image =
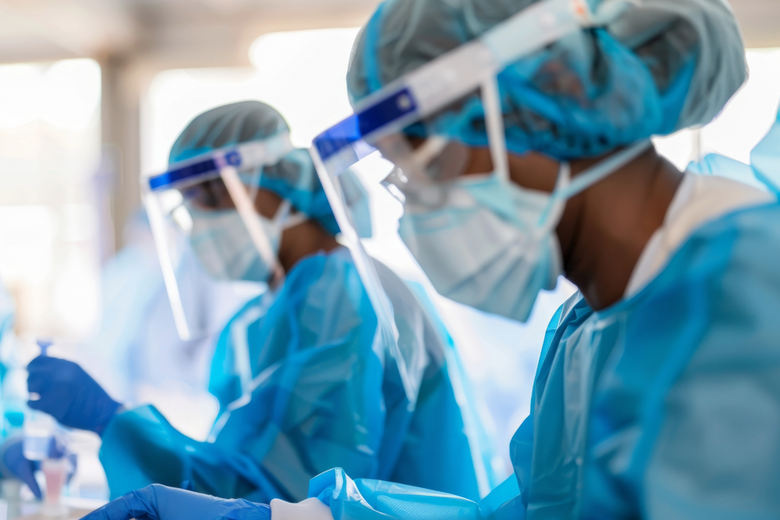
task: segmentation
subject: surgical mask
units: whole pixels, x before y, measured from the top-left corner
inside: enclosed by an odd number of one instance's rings
[[[504,316],[521,322],[527,320],[539,291],[553,289],[562,270],[560,249],[555,232],[567,200],[629,162],[650,146],[650,142],[642,142],[618,153],[571,180],[569,165],[562,163],[555,190],[550,194],[522,188],[507,180],[505,175],[496,173],[486,176],[465,176],[451,182],[408,193],[399,233],[439,293],[448,298],[484,311]]]
[[[484,176],[469,176],[451,182],[437,198],[447,200],[447,204],[432,212],[410,195],[407,199],[398,232],[439,293],[443,296],[478,309],[520,321],[526,321],[539,290],[554,288],[562,268],[557,237],[549,231],[559,210],[552,208],[550,195],[503,183],[496,174]]]
[[[221,280],[268,281],[273,274],[272,267],[263,260],[247,229],[246,225],[237,210],[203,211],[188,205],[188,210],[192,219],[192,229],[190,235],[190,242],[203,267],[214,279]],[[280,207],[273,219],[268,219],[258,214],[254,214],[272,246],[274,253],[278,252],[281,235],[284,230],[299,224],[308,218],[302,213],[290,214],[290,202],[285,200]]]

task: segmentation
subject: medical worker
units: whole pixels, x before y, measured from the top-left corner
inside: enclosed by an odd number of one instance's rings
[[[247,498],[265,503],[276,497],[295,502],[306,497],[310,478],[337,465],[348,469],[350,474],[390,480],[478,498],[479,490],[468,437],[445,362],[445,341],[410,289],[386,267],[376,266],[391,292],[400,339],[395,351],[377,335],[377,319],[348,250],[335,240],[339,229],[306,150],[293,150],[275,165],[240,173],[253,194],[259,220],[270,239],[285,275],[283,283],[273,288],[269,306],[267,294],[249,303],[229,324],[219,341],[212,367],[211,390],[220,402],[221,415],[214,428],[213,442],[197,442],[176,431],[157,410],[149,405],[127,410],[108,396],[77,364],[42,356],[30,362],[28,388],[41,396],[29,406],[49,413],[66,426],[94,431],[102,436],[101,458],[113,497],[153,483],[176,486],[226,498]],[[192,223],[190,241],[204,268],[216,278],[271,280],[271,269],[262,261],[217,171],[215,176],[181,189]],[[240,144],[266,140],[289,131],[281,115],[268,105],[253,101],[218,107],[195,118],[180,135],[170,154],[171,165]],[[241,359],[251,372],[249,381],[243,378]]]
[[[746,68],[740,31],[725,0],[554,1],[498,0],[390,0],[381,4],[358,38],[347,78],[350,92],[366,124],[357,131],[377,132],[401,112],[404,130],[392,140],[372,140],[402,168],[391,181],[403,191],[407,201],[400,231],[440,293],[479,308],[523,320],[538,292],[563,272],[581,291],[558,310],[549,327],[535,381],[531,414],[517,431],[510,448],[516,474],[479,505],[466,499],[372,480],[354,480],[337,468],[312,480],[309,493],[327,507],[319,518],[347,518],[644,519],[780,518],[780,510],[780,254],[780,208],[774,195],[724,177],[680,172],[656,153],[648,138],[711,121],[745,79]],[[124,519],[141,510],[151,518],[180,519],[172,505],[206,503],[207,498],[178,496],[149,487],[104,508],[92,518]],[[499,62],[497,81],[476,92],[468,75]],[[299,505],[271,503],[273,518],[316,518]],[[246,509],[245,516],[270,514],[267,506],[221,503],[221,509]],[[778,178],[776,159],[762,161],[761,178]],[[430,91],[452,96],[443,107],[424,97]]]

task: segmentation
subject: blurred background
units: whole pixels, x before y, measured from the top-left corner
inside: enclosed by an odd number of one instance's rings
[[[152,241],[140,201],[139,175],[164,171],[170,146],[189,120],[204,110],[238,100],[257,99],[275,106],[289,120],[294,144],[303,147],[318,133],[350,113],[344,79],[351,46],[358,29],[379,2],[369,0],[0,0],[0,279],[16,302],[15,351],[23,363],[36,354],[35,339],[54,338],[62,354],[79,360],[117,398],[129,403],[153,402],[187,434],[204,439],[218,409],[205,390],[214,337],[183,343],[176,335]],[[442,300],[437,302],[452,331],[471,382],[479,389],[484,421],[499,446],[507,446],[510,435],[528,412],[530,389],[546,324],[559,304],[573,291],[563,280],[556,291],[541,298],[528,325],[520,325]],[[776,0],[730,0],[741,22],[748,49],[750,81],[711,125],[658,140],[659,149],[681,168],[712,151],[747,163],[750,151],[774,121],[780,94],[780,3]],[[192,279],[216,295],[209,313],[214,334],[252,293],[253,288],[216,286],[193,267]],[[99,463],[95,460],[84,470],[84,495],[101,496]],[[509,471],[506,452],[496,453],[495,468],[499,473]],[[390,228],[397,213],[381,212]],[[380,207],[382,194],[372,193]]]

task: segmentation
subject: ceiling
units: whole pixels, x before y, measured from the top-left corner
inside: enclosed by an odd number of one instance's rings
[[[247,64],[247,48],[258,35],[273,31],[331,27],[346,27],[362,25],[379,0],[0,0],[0,63],[49,60],[86,56],[98,58],[117,55],[127,55],[157,62],[159,66],[182,67],[189,66],[240,65]],[[776,26],[780,16],[780,0],[731,0],[732,5],[741,23],[749,47],[780,47],[780,29]]]
[[[731,0],[730,2],[741,24],[747,47],[753,48],[780,47],[780,28],[777,23],[780,18],[780,1],[776,0]]]
[[[196,66],[248,64],[247,49],[253,40],[264,33],[283,30],[360,26],[367,18],[380,0],[47,0],[0,0],[0,63],[49,60],[73,57],[101,57],[126,54],[169,63],[173,66]]]

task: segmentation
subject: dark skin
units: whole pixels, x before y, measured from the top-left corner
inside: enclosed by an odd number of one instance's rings
[[[307,220],[282,232],[277,257],[282,268],[287,273],[303,258],[321,251],[331,251],[340,245],[318,222]],[[199,208],[207,210],[222,210],[235,208],[232,199],[222,181],[218,179],[204,183],[185,191],[185,195],[192,200]],[[282,203],[283,199],[274,192],[263,189],[258,189],[254,204],[257,212],[265,218],[272,219]]]
[[[300,224],[285,230],[282,233],[277,257],[286,274],[303,258],[321,251],[330,251],[339,247],[339,243],[318,222],[311,220],[306,220]],[[283,199],[273,192],[259,188],[255,201],[255,207],[260,215],[272,219],[281,204]]]
[[[562,251],[564,273],[581,291],[589,305],[595,310],[607,308],[621,299],[641,254],[654,232],[662,225],[669,206],[683,177],[680,171],[651,148],[631,162],[569,200],[556,230]],[[510,179],[521,187],[552,193],[557,179],[559,163],[536,153],[520,156],[509,153]],[[471,148],[465,175],[493,171],[489,148]],[[601,158],[574,160],[570,164],[573,177],[597,163]]]

